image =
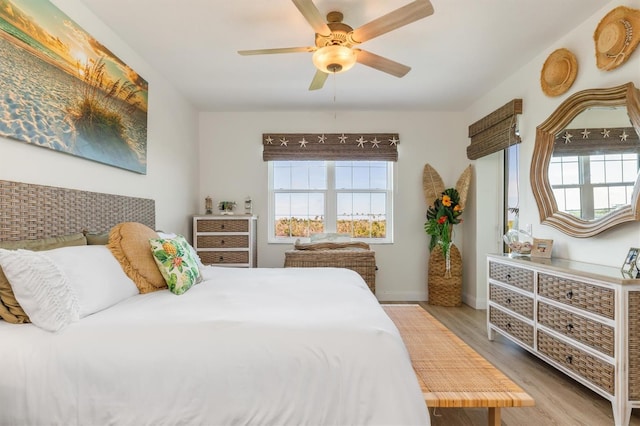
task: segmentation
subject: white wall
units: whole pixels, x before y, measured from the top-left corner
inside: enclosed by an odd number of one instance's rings
[[[602,17],[612,9],[620,5],[616,0],[607,4],[596,14],[549,47],[499,86],[491,90],[468,109],[469,123],[474,122],[514,98],[523,98],[523,113],[519,124],[522,141],[520,149],[520,228],[532,223],[533,235],[539,238],[549,238],[554,240],[553,256],[614,266],[621,266],[629,247],[638,247],[640,243],[640,223],[625,224],[590,238],[575,238],[567,236],[548,226],[541,225],[537,207],[529,181],[529,170],[535,139],[536,126],[543,122],[566,98],[578,91],[586,89],[611,87],[631,81],[640,88],[640,51],[636,51],[624,65],[612,71],[601,71],[596,67],[593,33]],[[486,297],[486,257],[487,253],[501,250],[499,226],[501,215],[492,192],[496,189],[501,167],[501,154],[494,154],[475,161],[476,177],[475,197],[476,201],[475,236],[467,235],[465,249],[474,262],[478,300],[477,307],[482,307]],[[568,48],[576,55],[579,68],[576,80],[567,93],[557,97],[547,97],[540,89],[540,71],[545,60],[550,53],[561,47]],[[622,2],[628,7],[640,8],[640,0]],[[468,253],[475,248],[475,254]]]
[[[531,223],[535,237],[554,239],[554,256],[616,266],[620,265],[629,247],[640,245],[640,225],[636,223],[623,225],[588,239],[572,238],[540,223],[537,206],[531,192],[529,181],[529,167],[535,141],[535,130],[566,97],[582,89],[612,86],[632,81],[640,87],[640,53],[636,52],[626,64],[611,72],[600,71],[595,67],[593,33],[600,19],[620,3],[610,2],[589,19],[535,57],[528,64],[461,113],[433,112],[339,112],[335,118],[333,112],[286,112],[224,113],[204,112],[200,114],[200,212],[207,194],[217,200],[228,199],[240,202],[248,195],[254,200],[254,210],[259,216],[259,265],[263,267],[281,267],[284,261],[284,252],[292,246],[267,244],[267,199],[266,164],[261,161],[261,134],[272,132],[399,132],[401,140],[396,185],[395,244],[374,246],[379,269],[377,276],[378,298],[382,300],[426,300],[427,237],[422,229],[426,207],[422,198],[421,179],[422,168],[427,162],[433,165],[444,178],[446,186],[453,186],[462,170],[469,162],[466,157],[467,131],[469,125],[514,98],[523,98],[524,111],[520,121],[520,131],[523,141],[520,147],[521,227]],[[464,268],[464,302],[477,308],[486,307],[486,253],[501,251],[501,219],[502,153],[497,153],[474,162],[474,173],[462,226],[456,229],[456,243],[462,248]],[[539,81],[542,64],[551,51],[561,47],[568,48],[576,54],[579,64],[578,77],[568,93],[551,99],[542,93]],[[628,7],[640,8],[640,0],[625,2]]]
[[[422,187],[422,171],[425,163],[430,163],[442,176],[446,186],[454,186],[460,174],[469,163],[466,159],[467,125],[461,113],[431,112],[338,112],[335,118],[333,112],[283,112],[232,113],[204,112],[200,114],[200,214],[204,209],[204,198],[210,194],[216,203],[221,200],[236,200],[241,210],[244,197],[251,196],[254,206],[254,213],[259,215],[258,226],[258,262],[260,267],[282,267],[284,263],[284,251],[292,249],[292,244],[267,244],[267,165],[262,160],[262,133],[323,133],[398,132],[400,136],[399,159],[396,165],[395,193],[394,244],[374,245],[379,270],[376,277],[377,296],[381,300],[426,300],[426,272],[428,260],[428,238],[423,229],[427,205],[424,201]],[[455,227],[456,243],[462,248],[466,228],[464,223]]]
[[[156,200],[157,228],[190,234],[190,213],[202,213],[205,195],[241,202],[249,194],[254,201],[254,210],[259,216],[259,266],[281,268],[288,245],[267,244],[267,199],[266,165],[261,158],[261,134],[271,132],[398,132],[401,138],[395,185],[395,243],[390,245],[376,245],[378,296],[381,300],[425,300],[426,296],[427,237],[423,230],[426,208],[421,189],[422,169],[425,163],[433,165],[443,177],[446,186],[453,186],[466,164],[467,126],[515,97],[525,100],[520,124],[521,137],[520,186],[521,225],[532,224],[535,237],[554,239],[554,256],[616,266],[620,266],[630,246],[640,246],[640,223],[625,224],[589,239],[572,238],[539,223],[538,210],[529,185],[529,166],[535,141],[535,129],[568,96],[582,89],[614,86],[631,81],[640,87],[640,52],[636,52],[621,68],[608,72],[597,70],[594,57],[593,33],[600,19],[620,2],[613,1],[536,57],[497,87],[491,89],[464,112],[337,112],[312,112],[198,113],[164,78],[96,17],[78,0],[52,0],[57,6],[149,81],[148,164],[147,175],[142,175],[0,137],[0,179],[10,180],[151,198]],[[472,306],[483,307],[486,302],[485,254],[500,250],[499,230],[501,213],[498,209],[502,162],[500,153],[475,161],[473,179],[462,226],[456,226],[456,242],[461,248],[464,261],[464,301]],[[579,69],[576,81],[567,94],[553,98],[545,96],[539,86],[540,71],[546,57],[560,46],[572,50],[578,58]],[[623,5],[640,9],[640,0],[628,0]]]
[[[0,137],[0,179],[149,198],[156,199],[156,224],[159,229],[165,229],[189,235],[190,229],[189,213],[197,207],[198,174],[197,165],[197,114],[193,107],[156,71],[147,64],[122,40],[100,21],[78,0],[55,0],[55,4],[89,33],[135,70],[149,82],[149,99],[147,153],[147,175],[142,175],[65,154]]]

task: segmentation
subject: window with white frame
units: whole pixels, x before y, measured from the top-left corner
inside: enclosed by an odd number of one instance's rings
[[[349,234],[353,239],[366,241],[370,243],[389,243],[393,241],[392,211],[393,191],[393,161],[269,161],[269,242],[283,242],[290,243],[299,238],[305,239],[315,233],[327,233],[332,232]]]
[[[639,156],[635,153],[616,153],[612,154],[578,155],[552,156],[549,166],[549,180],[559,209],[580,218],[588,220],[599,218],[614,210],[630,203],[634,186],[640,166]]]

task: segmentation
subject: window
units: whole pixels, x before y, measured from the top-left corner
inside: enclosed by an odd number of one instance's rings
[[[293,242],[299,238],[306,238],[315,233],[348,233],[352,238],[373,243],[392,243],[392,188],[393,162],[387,161],[269,161],[269,242]]]
[[[615,154],[606,154],[552,157],[549,166],[549,179],[559,210],[586,220],[597,219],[622,206],[630,204],[634,185],[639,168],[638,154],[633,153],[619,153]]]
[[[504,195],[503,205],[505,206],[503,228],[504,234],[511,229],[519,229],[518,219],[519,217],[519,145],[512,145],[504,150]]]

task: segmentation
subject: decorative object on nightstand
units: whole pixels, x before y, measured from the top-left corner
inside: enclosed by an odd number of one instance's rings
[[[257,267],[257,217],[245,215],[231,216],[193,216],[193,238],[194,248],[204,264],[219,266],[248,267]]]
[[[213,212],[213,202],[211,197],[209,196],[208,195],[205,199],[205,213],[208,214],[212,214]]]
[[[461,215],[465,204],[471,177],[471,165],[463,171],[454,188],[445,189],[443,181],[437,171],[427,163],[423,171],[423,186],[425,201],[428,205],[427,220],[424,226],[425,232],[431,236],[428,272],[428,304],[443,306],[460,306],[462,302],[462,260],[459,250],[453,243],[452,239],[453,225],[462,222]]]
[[[248,196],[245,200],[244,204],[245,214],[250,215],[252,214],[252,201],[250,196]]]
[[[233,210],[236,206],[236,202],[232,201],[220,201],[218,205],[218,208],[220,212],[220,214],[225,215],[232,215],[234,214]]]

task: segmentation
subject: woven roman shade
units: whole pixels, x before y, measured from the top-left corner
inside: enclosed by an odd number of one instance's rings
[[[612,128],[608,129],[602,128],[566,129],[556,135],[554,142],[553,156],[581,156],[618,153],[631,153],[640,154],[640,138],[633,127],[625,127],[621,128]]]
[[[469,126],[469,136],[471,139],[471,144],[467,148],[467,155],[469,159],[474,160],[493,153],[507,148],[522,141],[516,131],[517,115],[522,113],[522,99],[514,99],[495,111]]]
[[[263,151],[263,161],[287,160],[291,161],[318,160],[365,161],[397,161],[398,156],[397,149],[399,142],[399,133],[343,133],[335,134],[331,133],[319,134],[297,133],[270,133],[262,135]]]

